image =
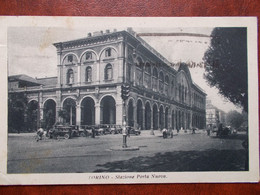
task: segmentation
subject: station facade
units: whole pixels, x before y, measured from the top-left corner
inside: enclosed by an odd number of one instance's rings
[[[188,67],[183,63],[173,65],[129,28],[127,31],[110,31],[90,33],[86,38],[53,44],[57,49],[57,77],[51,77],[35,79],[25,75],[17,75],[9,77],[9,94],[14,93],[26,93],[28,100],[28,105],[25,107],[32,112],[38,112],[37,120],[44,120],[45,117],[52,117],[53,123],[61,120],[61,114],[63,110],[69,116],[63,120],[72,125],[77,125],[81,126],[86,125],[113,124],[122,125],[124,115],[126,115],[126,121],[127,125],[143,129],[158,129],[167,128],[178,129],[205,128],[206,122],[206,94],[192,80]],[[124,84],[129,86],[129,96],[125,102],[121,99],[121,86]],[[38,67],[43,69],[44,72],[44,67]]]

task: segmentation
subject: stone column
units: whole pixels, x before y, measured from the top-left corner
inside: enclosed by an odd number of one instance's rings
[[[81,65],[79,62],[77,65],[77,72],[78,70],[77,74],[78,72],[77,77],[78,77],[77,84],[79,87],[81,84]]]
[[[137,108],[135,104],[133,107],[133,114],[134,126],[135,130],[137,127]]]
[[[76,125],[80,126],[81,124],[81,106],[77,104],[76,107]]]
[[[143,118],[142,123],[143,129],[145,129],[145,107],[142,107],[142,120]]]
[[[101,80],[100,75],[100,61],[99,59],[95,65],[96,65],[96,82],[99,83],[100,83]]]
[[[123,121],[123,104],[121,103],[116,103],[116,124],[118,125],[122,125]]]
[[[101,124],[103,121],[103,113],[101,113],[101,107],[99,103],[98,102],[95,106],[95,125]]]

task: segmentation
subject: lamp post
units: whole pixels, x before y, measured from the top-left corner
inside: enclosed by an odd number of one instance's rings
[[[126,120],[126,108],[125,101],[128,99],[129,95],[129,90],[130,86],[125,84],[124,83],[121,87],[121,96],[123,100],[123,123],[122,127],[123,141],[123,146],[121,147],[126,148],[127,146],[127,135]]]

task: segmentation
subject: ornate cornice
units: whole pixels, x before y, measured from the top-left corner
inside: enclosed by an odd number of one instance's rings
[[[121,40],[123,40],[124,36],[124,32],[123,31],[121,32],[115,32],[113,33],[103,34],[96,36],[88,37],[80,39],[70,41],[59,43],[54,43],[53,45],[58,49],[70,49],[83,47],[91,45],[94,45],[102,43],[111,42]]]

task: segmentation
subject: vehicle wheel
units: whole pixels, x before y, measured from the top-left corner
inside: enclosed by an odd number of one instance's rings
[[[81,132],[80,135],[80,137],[86,137],[86,134],[83,132]]]
[[[69,134],[65,134],[64,137],[65,139],[69,139],[70,138]]]
[[[115,131],[111,131],[111,134],[115,134]]]

